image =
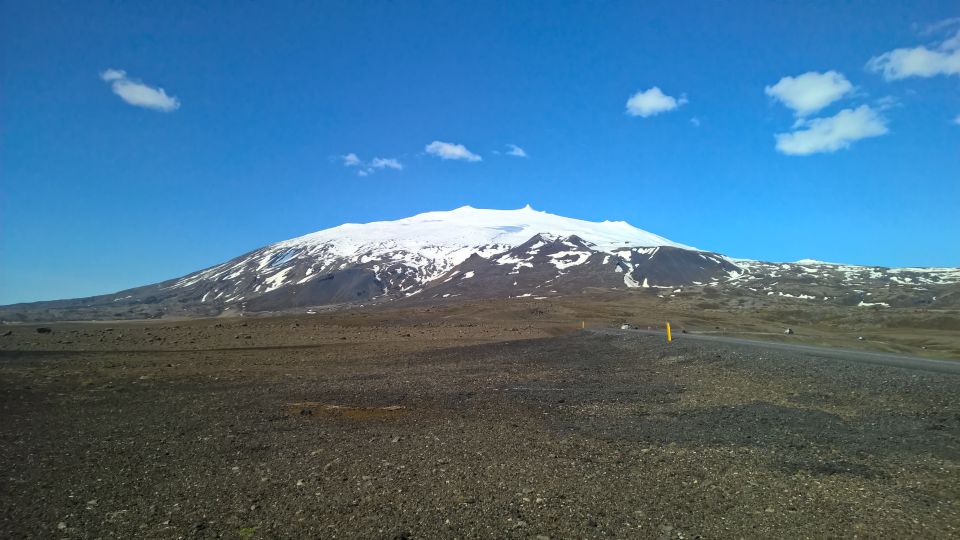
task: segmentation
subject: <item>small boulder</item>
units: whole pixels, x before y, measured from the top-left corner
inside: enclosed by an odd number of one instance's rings
[[[47,327],[39,327],[36,329],[37,333],[43,334],[47,334],[52,333],[52,329]]]
[[[793,335],[794,333],[793,329],[791,328],[787,328],[783,333],[786,335]]]

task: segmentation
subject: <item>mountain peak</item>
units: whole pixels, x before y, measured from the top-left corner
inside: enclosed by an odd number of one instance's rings
[[[538,233],[544,233],[559,236],[577,236],[597,246],[600,250],[612,252],[625,246],[669,246],[687,249],[695,249],[635,227],[624,221],[592,222],[534,210],[529,204],[522,208],[513,210],[483,209],[466,206],[447,211],[432,211],[397,220],[345,225],[327,229],[275,244],[279,248],[299,247],[309,249],[321,245],[344,257],[365,250],[378,250],[382,248],[414,252],[429,248],[445,251],[473,250],[491,246],[501,246],[504,250],[519,245]]]
[[[863,307],[885,307],[898,303],[950,305],[950,296],[933,289],[960,282],[960,269],[884,269],[839,265],[807,260],[794,264],[729,259],[718,254],[693,249],[620,221],[593,222],[556,215],[527,206],[509,210],[485,209],[463,206],[452,210],[427,212],[401,219],[358,224],[345,224],[260,248],[226,262],[179,278],[99,297],[41,303],[23,308],[36,314],[69,318],[155,317],[186,313],[204,315],[282,310],[307,306],[342,305],[410,298],[546,297],[580,292],[588,288],[625,289],[734,288],[739,296],[753,294],[755,303],[774,296],[806,301],[816,300]],[[817,284],[817,297],[806,288],[812,281]],[[865,281],[878,286],[866,293]]]

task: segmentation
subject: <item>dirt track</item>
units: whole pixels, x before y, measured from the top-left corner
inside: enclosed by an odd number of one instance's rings
[[[753,349],[782,351],[793,353],[799,356],[823,358],[893,367],[960,375],[960,361],[923,358],[913,356],[829,347],[824,347],[793,343],[750,340],[725,336],[684,333],[676,337],[677,341],[689,340],[719,344],[740,345]],[[598,329],[592,331],[601,335],[620,336],[636,333],[658,336],[662,336],[664,332],[659,330],[621,329]]]
[[[946,537],[960,535],[960,377],[822,358],[798,358],[797,353],[691,341],[667,344],[657,336],[601,336],[580,332],[552,338],[536,328],[392,325],[388,331],[368,332],[363,325],[335,328],[302,348],[272,348],[253,322],[238,339],[235,328],[211,329],[205,337],[192,325],[196,351],[143,350],[139,352],[81,351],[28,352],[9,347],[0,354],[0,537],[254,537],[394,538],[401,537],[821,537],[825,536]],[[71,337],[71,348],[105,347],[100,334]],[[168,341],[188,330],[151,329]],[[211,350],[244,341],[252,346],[231,350]]]

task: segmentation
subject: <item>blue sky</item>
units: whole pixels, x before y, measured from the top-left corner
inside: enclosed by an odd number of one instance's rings
[[[960,251],[960,9],[955,2],[661,2],[269,2],[18,2],[0,0],[0,198],[0,304],[112,292],[189,273],[267,244],[339,224],[396,218],[455,207],[534,208],[576,218],[623,220],[673,240],[737,257],[787,261],[805,258],[891,266],[959,266]]]

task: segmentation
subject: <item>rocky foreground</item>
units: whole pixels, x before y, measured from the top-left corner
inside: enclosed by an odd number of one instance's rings
[[[448,318],[395,320],[271,318],[250,321],[134,324],[52,325],[50,337],[20,326],[0,353],[0,536],[8,538],[242,537],[407,538],[494,537],[526,538],[609,537],[682,538],[711,537],[951,537],[960,534],[960,410],[956,390],[960,377],[855,363],[741,346],[664,341],[660,336],[608,336],[550,325]],[[57,338],[59,350],[40,351],[43,337]]]

